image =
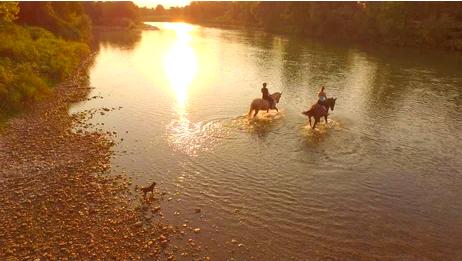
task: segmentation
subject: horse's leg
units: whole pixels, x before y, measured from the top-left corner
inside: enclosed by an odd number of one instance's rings
[[[268,101],[267,100],[268,105],[267,112],[268,114],[269,110],[275,109],[274,108],[274,104],[272,104]]]
[[[278,109],[275,105],[274,107],[277,112],[278,112]]]
[[[259,111],[259,109],[255,109],[255,112],[253,117],[256,117]]]
[[[250,118],[253,110],[253,108],[251,107],[248,113],[248,117]]]
[[[327,121],[328,114],[327,114],[324,116],[325,120],[326,125],[328,123],[328,119]]]
[[[311,116],[309,116],[309,122],[311,128],[312,125]]]
[[[312,129],[315,129],[315,127],[319,121],[319,118],[315,117],[314,116],[315,120],[314,125],[313,124]]]

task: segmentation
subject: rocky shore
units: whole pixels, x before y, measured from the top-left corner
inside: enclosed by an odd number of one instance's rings
[[[70,116],[68,110],[71,103],[84,100],[89,92],[87,70],[93,59],[88,59],[75,74],[72,78],[56,87],[53,95],[46,100],[38,103],[26,113],[10,120],[0,136],[0,260],[135,260],[140,259],[171,260],[175,259],[174,249],[168,244],[176,230],[163,222],[159,214],[160,202],[146,202],[130,188],[130,182],[122,176],[104,175],[110,167],[111,149],[114,143],[103,133],[84,131],[75,131],[81,121],[82,115]],[[138,197],[138,206],[130,201]]]

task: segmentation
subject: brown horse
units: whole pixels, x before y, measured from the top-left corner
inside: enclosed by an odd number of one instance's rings
[[[248,115],[250,119],[251,117],[252,111],[256,111],[255,112],[253,116],[254,117],[258,114],[259,110],[266,110],[267,112],[271,109],[275,109],[277,112],[278,110],[278,109],[275,104],[279,103],[279,101],[282,95],[282,93],[276,92],[272,94],[271,93],[272,100],[273,98],[273,103],[272,108],[270,108],[269,103],[268,101],[260,98],[257,98],[253,100],[250,106],[250,109]]]
[[[327,123],[328,112],[329,108],[333,111],[335,106],[336,98],[327,98],[325,102],[325,105],[321,105],[317,103],[315,104],[307,111],[301,113],[307,116],[308,116],[310,125],[311,127],[311,117],[314,117],[315,121],[313,127],[312,125],[312,129],[314,129],[317,123],[320,122],[320,118],[323,117],[325,118],[325,122]]]

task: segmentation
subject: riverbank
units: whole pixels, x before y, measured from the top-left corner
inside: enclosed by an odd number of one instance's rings
[[[151,30],[155,31],[159,30],[159,28],[155,26],[146,24],[144,23],[139,23],[137,24],[132,26],[132,27],[125,26],[121,26],[103,25],[99,25],[93,26],[92,30],[106,30],[110,31],[115,30],[120,30],[124,31],[129,30],[139,30],[137,31],[146,30]]]
[[[186,20],[178,21],[173,19],[167,22],[183,22],[205,27],[220,29],[240,30],[250,32],[263,33],[267,35],[271,35],[293,39],[316,42],[320,44],[331,46],[339,46],[351,48],[356,48],[368,52],[376,52],[377,50],[384,53],[406,53],[431,55],[435,56],[456,57],[456,59],[462,60],[462,51],[418,46],[392,45],[382,42],[373,42],[356,41],[351,39],[337,38],[335,36],[319,37],[311,36],[302,34],[288,30],[287,31],[283,30],[267,31],[264,27],[257,25],[248,25],[243,23],[235,22],[225,23],[227,22],[209,21],[205,22],[201,21],[194,21]],[[154,23],[162,21],[143,21],[149,23]]]
[[[93,58],[86,60],[71,78],[58,85],[52,95],[43,101],[33,105],[29,111],[9,120],[0,137],[0,206],[0,224],[2,228],[0,232],[0,259],[17,260],[59,259],[100,260],[175,259],[169,243],[172,236],[179,231],[175,228],[168,225],[163,221],[159,200],[144,201],[138,191],[131,191],[129,180],[122,176],[104,175],[110,167],[110,159],[113,154],[111,148],[115,143],[105,134],[85,130],[84,118],[92,115],[69,115],[68,110],[71,103],[84,100],[89,92],[87,71]],[[160,198],[156,191],[154,198]]]

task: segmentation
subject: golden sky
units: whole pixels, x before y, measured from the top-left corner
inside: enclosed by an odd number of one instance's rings
[[[133,2],[137,5],[141,7],[149,7],[147,8],[155,7],[159,4],[163,5],[166,8],[178,6],[185,6],[187,5],[192,1],[188,0],[134,0]]]

